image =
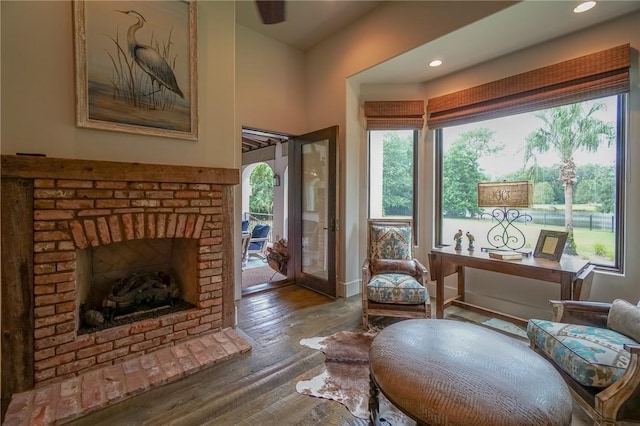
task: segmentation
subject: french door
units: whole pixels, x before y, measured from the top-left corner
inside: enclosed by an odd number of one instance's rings
[[[289,139],[289,215],[288,234],[289,267],[292,271],[295,283],[331,297],[336,297],[336,150],[338,125]]]

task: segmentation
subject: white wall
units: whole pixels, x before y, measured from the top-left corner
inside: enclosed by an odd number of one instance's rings
[[[361,185],[360,170],[361,154],[358,133],[353,134],[347,125],[358,121],[358,115],[351,107],[357,104],[358,88],[350,85],[347,78],[370,67],[437,38],[513,4],[512,2],[386,2],[347,28],[308,51],[306,55],[307,121],[309,132],[335,125],[340,127],[338,143],[338,173],[339,177],[338,200],[338,252],[339,256],[338,273],[338,295],[350,295],[357,286],[360,278],[360,266],[365,254],[360,248],[361,210],[366,208],[366,204],[352,202],[361,198]]]
[[[240,130],[242,125],[293,134],[299,134],[336,124],[340,126],[338,165],[339,183],[339,294],[348,294],[346,289],[360,280],[360,263],[364,257],[361,219],[366,213],[366,194],[361,191],[366,150],[363,143],[360,101],[368,96],[411,97],[416,93],[425,99],[629,41],[636,50],[640,45],[639,34],[633,24],[640,20],[637,13],[619,21],[477,66],[471,70],[449,76],[426,87],[378,87],[362,89],[349,83],[348,77],[508,6],[513,2],[386,2],[345,30],[328,39],[305,54],[235,24],[234,3],[230,1],[198,2],[198,56],[200,137],[198,142],[79,128],[75,124],[72,12],[71,1],[42,1],[16,2],[2,1],[1,6],[1,83],[2,121],[0,149],[3,155],[18,152],[41,152],[53,157],[241,168]],[[597,275],[592,297],[603,301],[618,296],[639,299],[640,291],[637,282],[639,263],[631,258],[627,260],[627,277]],[[637,169],[631,167],[640,160],[638,143],[629,145],[629,166],[627,212],[627,241],[631,252],[640,235],[636,219],[640,212]],[[630,141],[640,140],[637,58],[635,54]],[[421,160],[421,182],[428,182],[433,161],[431,138],[426,133]],[[432,209],[432,194],[425,184],[420,207],[423,217],[429,222]],[[503,288],[483,290],[497,304]],[[546,305],[544,293],[534,305]],[[241,206],[238,195],[234,208],[240,213]],[[431,234],[420,237],[431,242]],[[238,256],[236,275],[241,270]],[[547,294],[555,295],[553,287]]]
[[[72,10],[70,1],[31,1],[26,2],[1,2],[2,125],[1,142],[1,154],[11,155],[17,152],[37,152],[52,157],[217,167],[236,168],[240,165],[239,136],[234,133],[235,111],[228,105],[234,105],[235,10],[232,2],[198,2],[198,53],[200,137],[198,141],[191,141],[75,127],[74,64]]]
[[[12,155],[18,152],[42,153],[51,157],[229,168],[241,168],[241,136],[235,110],[236,51],[235,34],[235,6],[233,1],[198,2],[198,60],[199,140],[193,141],[75,127],[74,39],[72,7],[71,1],[1,1],[1,104],[2,120],[0,152],[5,155]],[[238,255],[235,268],[236,282],[240,274],[240,256]],[[237,231],[236,247],[240,247],[240,224],[238,220]],[[236,297],[239,298],[240,287],[237,283]]]
[[[640,264],[635,243],[640,239],[640,224],[637,219],[640,214],[640,174],[634,164],[640,162],[640,148],[637,142],[640,138],[640,84],[638,80],[640,35],[637,29],[640,21],[640,12],[631,15],[546,43],[502,57],[428,83],[421,88],[404,85],[365,85],[360,88],[360,104],[365,100],[406,99],[413,95],[426,100],[432,97],[460,90],[626,43],[632,43],[632,80],[629,100],[630,112],[628,126],[627,194],[625,215],[626,219],[626,254],[624,274],[596,273],[590,300],[609,301],[619,297],[635,302],[640,299]],[[548,317],[550,312],[548,300],[559,297],[558,285],[533,280],[521,279],[483,271],[467,270],[467,301],[523,317]],[[432,188],[434,164],[433,131],[427,131],[423,137],[420,159],[420,183],[427,182],[426,186],[418,191],[422,194],[419,217],[422,222],[419,240],[427,244],[420,244],[418,254],[420,259],[426,262],[426,253],[433,242],[433,228],[428,224],[433,223],[433,195]],[[360,129],[360,143],[366,148],[365,131]],[[435,296],[435,285],[429,285],[430,295]],[[360,168],[363,177],[366,172],[366,164]],[[456,293],[449,287],[447,298]],[[451,288],[456,284],[451,280],[447,284]]]
[[[236,101],[235,108],[239,125],[243,126],[293,135],[305,133],[307,128],[305,110],[306,100],[304,68],[304,53],[275,40],[271,39],[243,26],[236,25]]]
[[[305,53],[236,24],[236,101],[235,108],[239,134],[243,126],[280,133],[296,135],[306,133],[306,93],[304,67]],[[274,218],[283,218],[282,222],[275,223],[272,232],[273,238],[286,236],[286,221],[285,214],[287,206],[286,190],[287,162],[286,152],[287,146],[280,144],[276,147],[245,154],[244,162],[266,161],[268,156],[269,163],[275,172],[281,175],[282,186],[274,188]],[[247,190],[248,186],[243,185],[235,191],[236,212],[242,212],[242,195],[248,200]],[[241,289],[240,284],[241,276],[239,266],[237,272],[236,299],[240,299]],[[237,146],[239,153],[242,146]]]

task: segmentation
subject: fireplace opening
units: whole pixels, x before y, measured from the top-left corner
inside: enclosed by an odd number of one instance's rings
[[[150,318],[155,318],[172,313],[195,308],[196,300],[196,265],[197,247],[194,239],[167,238],[165,239],[142,239],[104,245],[78,250],[77,257],[78,308],[79,314],[78,334],[85,334]]]

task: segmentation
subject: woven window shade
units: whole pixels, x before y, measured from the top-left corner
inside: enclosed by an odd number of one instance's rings
[[[427,107],[427,125],[431,129],[463,124],[564,105],[601,97],[629,92],[630,88],[629,70],[630,64],[630,45],[626,44],[503,79],[471,88],[429,99]]]
[[[424,123],[424,100],[416,101],[365,101],[364,106],[364,111],[367,123],[367,130],[400,130],[404,129],[411,130],[422,130]]]

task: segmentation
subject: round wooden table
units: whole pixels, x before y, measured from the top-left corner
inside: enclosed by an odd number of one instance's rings
[[[369,355],[373,397],[378,388],[396,407],[421,424],[438,425],[508,426],[523,425],[569,425],[571,421],[572,402],[568,387],[553,366],[523,343],[504,335],[473,324],[450,320],[428,319],[416,319],[399,322],[383,329],[373,340]],[[375,397],[374,399],[371,413],[375,413]]]

